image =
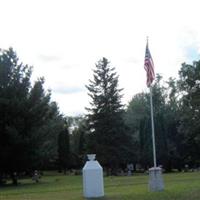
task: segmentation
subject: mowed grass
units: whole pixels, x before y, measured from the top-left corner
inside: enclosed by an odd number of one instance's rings
[[[165,190],[161,192],[148,192],[148,175],[136,175],[129,177],[104,177],[105,193],[105,197],[101,198],[101,200],[200,200],[200,172],[194,172],[190,173],[178,173],[164,174]],[[0,200],[83,200],[82,189],[82,176],[66,176],[59,174],[47,174],[43,177],[39,183],[35,183],[30,179],[20,180],[20,186],[9,186],[0,188]]]

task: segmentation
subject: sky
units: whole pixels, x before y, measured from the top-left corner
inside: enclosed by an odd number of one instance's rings
[[[18,56],[23,63],[33,67],[32,83],[40,77],[45,77],[45,89],[51,89],[52,93],[52,100],[57,102],[61,113],[68,116],[72,116],[86,114],[85,108],[89,105],[90,98],[88,97],[86,86],[93,77],[93,70],[98,60],[105,56],[111,62],[110,65],[116,68],[116,71],[119,76],[119,88],[124,88],[122,102],[127,105],[128,103],[135,94],[144,91],[148,91],[146,85],[146,74],[144,68],[144,57],[147,35],[149,38],[149,46],[155,67],[155,72],[161,74],[166,81],[169,77],[178,77],[178,72],[183,62],[190,63],[200,58],[200,16],[199,11],[200,1],[194,0],[101,0],[0,0],[1,9],[0,10],[0,48],[5,49],[12,47],[16,51]]]

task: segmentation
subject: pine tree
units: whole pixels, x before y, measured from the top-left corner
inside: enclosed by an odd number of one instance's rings
[[[50,101],[51,93],[45,91],[43,86],[44,82],[43,78],[39,78],[31,87],[31,75],[32,69],[30,66],[20,63],[16,53],[11,48],[7,50],[0,49],[0,128],[0,184],[3,182],[1,177],[9,175],[13,179],[13,183],[17,184],[16,173],[29,172],[32,170],[37,169],[42,166],[45,160],[50,162],[57,154],[57,147],[54,142],[57,141],[57,136],[62,126],[62,117],[55,102]]]
[[[89,147],[91,151],[90,153],[97,153],[97,158],[104,166],[110,168],[113,172],[118,168],[120,164],[125,164],[128,160],[130,149],[131,139],[127,133],[123,118],[123,112],[124,114],[123,106],[121,102],[122,95],[120,94],[123,89],[118,89],[118,77],[115,71],[115,68],[111,68],[107,59],[105,57],[96,64],[96,68],[93,75],[93,80],[90,80],[90,85],[86,86],[89,92],[88,94],[92,100],[90,103],[91,107],[86,109],[89,111],[88,117],[90,128],[91,133],[89,139]]]

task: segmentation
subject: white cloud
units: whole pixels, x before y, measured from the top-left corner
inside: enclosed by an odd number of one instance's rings
[[[165,77],[176,76],[182,62],[187,61],[196,57],[189,55],[187,49],[200,51],[200,33],[199,10],[199,2],[195,0],[188,1],[184,0],[170,0],[166,1],[154,0],[142,0],[138,1],[134,0],[44,0],[17,0],[19,1],[10,0],[6,1],[1,1],[1,10],[0,14],[1,22],[1,27],[0,48],[7,48],[11,45],[17,52],[23,62],[34,66],[33,80],[37,77],[44,76],[46,81],[45,86],[52,89],[52,98],[58,102],[60,106],[60,110],[68,115],[84,112],[84,107],[88,105],[88,98],[85,86],[92,77],[92,70],[98,60],[104,56],[108,58],[115,67],[120,77],[119,82],[121,88],[124,88],[124,103],[127,103],[134,94],[141,91],[146,90],[145,81],[145,72],[143,68],[145,43],[147,34],[150,39],[149,43],[152,56],[154,60],[156,73],[160,73]],[[73,87],[76,92],[68,93]],[[77,89],[83,90],[78,93]]]

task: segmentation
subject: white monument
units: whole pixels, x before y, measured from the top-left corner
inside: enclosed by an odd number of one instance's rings
[[[160,191],[164,190],[164,184],[162,174],[162,169],[159,167],[153,167],[149,169],[149,190],[152,191]]]
[[[88,160],[83,168],[83,189],[84,197],[89,198],[95,198],[104,196],[104,191],[103,174],[103,170],[98,161],[95,160],[95,154],[90,154],[86,156],[88,156],[89,162]]]

